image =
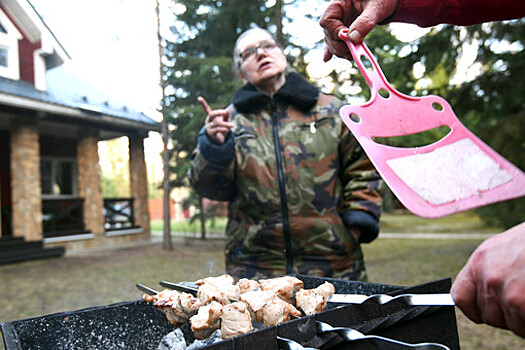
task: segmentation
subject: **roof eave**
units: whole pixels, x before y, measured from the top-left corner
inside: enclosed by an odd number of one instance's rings
[[[95,111],[58,105],[35,100],[19,96],[0,93],[0,104],[7,105],[12,107],[35,111],[43,113],[63,116],[77,119],[82,121],[93,122],[137,130],[161,132],[161,127],[160,123],[150,124],[114,116]]]

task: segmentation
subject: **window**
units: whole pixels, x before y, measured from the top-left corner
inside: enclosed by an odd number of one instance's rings
[[[20,80],[19,51],[19,41],[23,39],[23,36],[3,10],[2,6],[0,6],[0,77],[16,80]]]
[[[66,159],[58,159],[46,158],[41,160],[41,181],[42,195],[53,196],[72,196],[76,195],[76,163],[74,160]]]
[[[0,66],[7,67],[8,67],[8,51],[6,48],[0,47]]]

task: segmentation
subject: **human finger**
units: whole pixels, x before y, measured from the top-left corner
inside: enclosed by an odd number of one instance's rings
[[[517,246],[516,251],[521,251],[517,257],[507,249],[505,256],[508,258],[511,268],[499,272],[504,276],[501,283],[500,302],[500,306],[504,316],[505,329],[506,327],[521,337],[525,337],[525,295],[523,291],[525,290],[525,269],[523,263],[519,260],[523,250],[523,244],[510,240],[512,246],[509,250],[513,250],[515,245]]]
[[[229,122],[230,117],[231,113],[228,109],[220,109],[216,110],[213,110],[208,114],[207,121],[213,125],[220,126],[228,127],[232,127],[234,125],[233,124]]]
[[[202,96],[199,96],[197,99],[201,104],[206,115],[208,115],[210,114],[212,110],[206,101]]]
[[[512,331],[516,334],[520,336],[525,338],[525,320],[524,301],[523,290],[514,289],[513,296],[506,295],[504,298],[504,302],[502,308],[504,315],[506,328]]]
[[[377,24],[384,20],[394,13],[398,5],[397,0],[376,0],[374,1],[362,2],[362,8],[358,9],[361,12],[349,26],[348,37],[355,45],[361,42]]]
[[[347,57],[348,47],[339,37],[339,33],[342,29],[346,29],[351,20],[346,9],[345,4],[340,1],[332,1],[323,13],[319,21],[320,26],[323,28],[325,36],[325,50],[323,59],[326,63],[333,55],[340,57]]]
[[[477,288],[471,273],[469,263],[467,263],[463,269],[459,272],[452,285],[451,294],[456,305],[470,320],[476,323],[482,323],[481,313],[477,305]]]

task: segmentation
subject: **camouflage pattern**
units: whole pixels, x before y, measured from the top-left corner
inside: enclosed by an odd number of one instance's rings
[[[229,201],[229,219],[226,231],[227,241],[225,249],[227,273],[235,277],[261,278],[286,274],[292,272],[311,275],[360,280],[366,279],[366,275],[362,250],[357,242],[360,234],[359,229],[349,229],[342,223],[341,212],[348,210],[362,210],[379,219],[381,202],[377,189],[380,180],[379,176],[357,142],[340,118],[338,112],[343,102],[332,96],[320,94],[317,104],[305,113],[286,100],[276,99],[274,112],[278,113],[277,127],[282,167],[284,171],[290,233],[291,255],[293,259],[293,271],[286,271],[286,246],[283,231],[283,214],[272,123],[272,109],[268,103],[250,113],[233,112],[233,129],[234,157],[232,161],[221,164],[205,159],[198,146],[194,153],[190,173],[190,180],[197,192],[212,199]]]

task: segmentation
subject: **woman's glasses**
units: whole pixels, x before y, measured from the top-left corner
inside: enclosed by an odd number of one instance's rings
[[[258,50],[261,49],[265,52],[275,49],[277,46],[275,42],[269,41],[262,41],[259,45],[250,47],[247,48],[240,53],[239,56],[243,62],[252,59],[258,54]]]

